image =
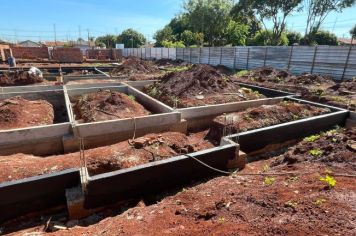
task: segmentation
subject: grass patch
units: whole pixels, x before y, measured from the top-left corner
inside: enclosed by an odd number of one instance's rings
[[[334,188],[336,185],[336,180],[331,176],[327,174],[326,173],[325,177],[320,177],[319,180],[326,183],[327,184],[329,189]]]
[[[244,76],[249,74],[249,71],[247,70],[242,70],[238,72],[234,75],[239,76]]]
[[[265,177],[263,182],[264,184],[264,185],[268,186],[272,185],[275,181],[275,178],[273,177]]]
[[[309,154],[315,157],[319,157],[319,156],[323,155],[323,151],[319,149],[313,149],[309,151]]]
[[[308,142],[313,142],[319,139],[320,137],[320,135],[311,135],[311,136],[304,138],[303,141]]]

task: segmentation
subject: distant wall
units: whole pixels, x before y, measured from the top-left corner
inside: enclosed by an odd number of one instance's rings
[[[49,59],[48,47],[11,47],[12,53],[15,58],[22,59]]]
[[[279,69],[288,70],[295,74],[308,73],[313,73],[329,75],[336,79],[350,79],[356,76],[356,46],[264,46],[241,46],[237,47],[213,47],[191,48],[124,48],[124,56],[135,56],[144,59],[159,59],[163,58],[180,59],[188,62],[215,65],[223,65],[237,70],[252,69],[264,66],[270,66]]]
[[[78,48],[54,48],[52,51],[52,59],[61,63],[79,63],[83,62],[83,55],[80,49]]]
[[[121,60],[122,56],[122,49],[90,49],[86,51],[86,58],[89,59],[106,60],[110,59],[111,60]]]

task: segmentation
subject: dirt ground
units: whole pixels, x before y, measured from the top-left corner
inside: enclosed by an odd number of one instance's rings
[[[179,59],[175,60],[169,59],[159,59],[154,61],[155,65],[160,66],[158,67],[166,68],[180,66],[185,66],[190,64],[188,63],[183,60]]]
[[[238,112],[229,113],[216,117],[210,127],[208,135],[212,140],[220,140],[222,136],[226,135],[264,127],[283,123],[318,115],[330,112],[330,110],[326,108],[321,108],[305,104],[284,101],[275,105],[264,105]]]
[[[144,108],[141,104],[135,101],[135,97],[126,95],[126,94],[115,91],[107,90],[101,90],[91,93],[86,94],[75,98],[73,109],[76,116],[76,120],[79,120],[85,122],[93,122],[100,121],[117,119],[130,118],[148,115],[151,113]]]
[[[18,70],[17,71],[13,71],[7,72],[3,74],[0,74],[0,86],[18,86],[25,85],[42,83],[46,82],[43,78],[36,75],[30,74],[26,71],[22,71]]]
[[[131,140],[120,142],[113,145],[86,150],[85,155],[87,162],[88,171],[90,175],[94,175],[131,167],[147,163],[164,159],[181,154],[188,153],[210,148],[214,146],[210,141],[204,139],[206,132],[195,133],[188,135],[175,132],[166,132],[159,134],[149,134],[142,137]],[[46,157],[39,157],[31,155],[21,154],[17,154],[6,156],[0,156],[0,182],[16,180],[38,175],[52,173],[71,168],[80,167],[80,152]]]
[[[30,101],[18,96],[3,100],[0,100],[0,130],[5,130],[9,129],[22,128],[34,126],[46,125],[53,124],[54,117],[54,113],[53,106],[48,102],[44,100],[38,100]]]
[[[152,204],[146,204],[142,201],[135,207],[123,209],[118,213],[108,210],[104,212],[79,221],[55,222],[63,227],[68,228],[51,233],[48,235],[161,235],[165,234],[174,235],[354,235],[356,231],[355,220],[356,185],[355,180],[355,158],[330,159],[326,162],[322,159],[330,156],[344,156],[355,155],[355,150],[349,148],[349,143],[355,140],[356,130],[338,130],[319,134],[321,138],[311,141],[311,136],[281,154],[273,155],[269,160],[262,160],[248,164],[245,169],[228,176],[222,176],[193,183],[178,190],[171,191],[156,197],[156,202]],[[325,151],[322,157],[316,158],[312,155],[306,154],[306,158],[292,163],[284,161],[278,163],[286,157],[299,156],[299,152],[295,150],[311,148],[309,142]],[[29,233],[46,234],[43,229],[48,217],[43,219],[41,225],[17,232],[22,234]],[[325,181],[327,175],[331,181]],[[334,143],[333,139],[339,140]]]
[[[145,87],[144,90],[147,94],[171,106],[180,108],[185,107],[198,106],[248,100],[264,97],[263,95],[246,88],[242,88],[237,84],[232,81],[229,77],[221,73],[215,68],[211,66],[197,64],[199,65],[193,65],[190,69],[186,70],[168,73],[161,78],[161,81]]]
[[[113,69],[109,72],[110,76],[116,76],[125,75],[127,76],[135,74],[140,74],[155,73],[159,72],[159,70],[157,66],[151,61],[142,60],[136,57],[129,57],[124,60],[122,64],[117,67]]]
[[[266,87],[271,88],[278,89],[301,94],[304,99],[349,109],[352,110],[356,110],[356,80],[337,82],[333,81],[331,77],[314,74],[305,74],[297,76],[292,75],[288,72],[283,70],[279,70],[269,67],[263,67],[248,71],[243,71],[236,74],[236,81],[242,82]]]

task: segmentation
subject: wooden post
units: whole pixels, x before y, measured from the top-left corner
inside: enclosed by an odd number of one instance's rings
[[[236,70],[236,55],[237,57],[236,53],[237,47],[234,47],[234,55],[233,53],[234,57],[233,64],[233,69]]]
[[[309,73],[313,74],[313,73],[315,62],[317,52],[317,48],[319,47],[315,46],[314,54],[311,68],[311,72]]]
[[[347,57],[345,63],[345,64],[342,75],[341,80],[344,80],[344,75],[345,77],[346,70],[348,66],[349,59],[351,52],[352,48],[352,44],[351,42],[348,52]]]
[[[265,49],[264,62],[264,66],[266,66],[266,62],[267,54],[268,46],[266,46]]]
[[[249,61],[250,47],[249,49],[248,47],[247,57],[246,70],[248,70],[249,62]]]
[[[291,46],[289,58],[287,67],[287,71],[291,70],[290,69],[290,66],[292,57],[292,53],[293,53],[294,46]]]

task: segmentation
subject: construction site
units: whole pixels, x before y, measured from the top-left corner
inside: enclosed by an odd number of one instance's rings
[[[208,62],[204,62],[204,49],[200,49],[199,57],[194,57],[195,48],[181,54],[178,49],[161,49],[160,54],[142,53],[144,49],[137,49],[136,54],[130,49],[110,51],[112,58],[90,61],[72,59],[77,55],[63,49],[60,59],[29,59],[19,60],[17,67],[8,69],[6,63],[1,66],[0,82],[0,234],[39,235],[50,233],[54,235],[175,234],[204,235],[208,234],[229,235],[232,231],[242,235],[290,234],[302,235],[314,232],[321,234],[351,235],[355,233],[355,217],[356,89],[356,48],[344,48],[348,55],[346,68],[329,67],[329,73],[338,73],[343,79],[323,73],[315,73],[308,70],[293,73],[293,61],[285,65],[271,66],[266,55],[261,66],[252,64],[262,57],[255,57],[250,51],[243,69],[237,65],[245,59],[235,50],[233,58],[228,58],[221,49],[209,48]],[[316,72],[323,61],[312,61],[298,66],[313,66]],[[86,55],[103,55],[103,52],[91,52]],[[214,52],[219,54],[214,62]]]

